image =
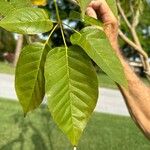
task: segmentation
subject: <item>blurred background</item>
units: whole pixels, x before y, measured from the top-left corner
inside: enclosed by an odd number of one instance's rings
[[[27,43],[39,41],[44,41],[47,37],[49,33],[47,33],[31,36],[24,36],[9,32],[1,28],[0,29],[0,117],[0,150],[71,150],[72,148],[68,140],[52,121],[50,114],[47,109],[46,105],[41,105],[41,107],[28,115],[25,119],[24,119],[21,107],[17,101],[17,99],[14,88],[14,81],[15,67],[21,50]],[[118,91],[116,86],[113,81],[112,81],[94,64],[98,74],[100,90],[100,100],[90,121],[81,139],[78,150],[142,150],[150,150],[150,143],[143,135],[135,125],[131,119],[124,103],[122,97]],[[120,23],[119,36],[119,41],[120,49],[130,65],[136,73],[147,86],[150,86],[149,76],[148,73],[150,62],[150,0],[117,0],[118,14],[118,19]],[[66,24],[77,30],[83,29],[84,25],[80,20],[72,20],[69,15],[72,10],[79,12],[79,7],[73,2],[69,0],[58,0],[57,2],[59,7],[61,18],[65,24]],[[56,20],[55,8],[52,0],[44,1],[46,0],[39,0],[38,5],[48,12],[52,20]],[[51,47],[63,45],[60,28],[56,29],[51,38],[50,43]],[[64,26],[66,39],[68,45],[71,45],[69,38],[73,31],[66,26]],[[36,0],[33,0],[33,3],[37,4]]]

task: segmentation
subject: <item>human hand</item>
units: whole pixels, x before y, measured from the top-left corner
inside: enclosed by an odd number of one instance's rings
[[[105,0],[92,0],[88,7],[87,6],[86,14],[96,19],[101,19],[104,24],[104,30],[112,46],[115,50],[118,50],[118,39],[117,41],[118,35],[118,23],[117,18],[116,18],[107,4]]]

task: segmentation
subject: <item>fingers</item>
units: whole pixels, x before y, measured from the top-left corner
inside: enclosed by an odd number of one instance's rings
[[[93,10],[94,10],[100,20],[101,18],[102,20],[105,24],[113,23],[116,23],[117,21],[117,19],[116,18],[107,4],[105,0],[93,0],[89,5],[88,10],[90,14],[90,10],[92,15],[93,13],[94,15]]]
[[[86,10],[86,14],[89,16],[94,18],[97,19],[97,15],[95,11],[92,7],[88,7]]]

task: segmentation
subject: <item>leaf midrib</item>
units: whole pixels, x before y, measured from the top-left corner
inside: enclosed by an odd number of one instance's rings
[[[6,24],[23,24],[37,22],[41,22],[41,23],[45,22],[49,22],[50,24],[50,20],[48,19],[44,20],[37,21],[39,20],[32,21],[28,21],[22,22],[24,21],[20,22],[3,22],[6,20],[1,20],[0,24],[3,24],[1,25]]]
[[[66,64],[67,63],[66,67],[67,71],[67,75],[69,84],[68,86],[69,90],[69,96],[70,106],[71,118],[72,126],[73,134],[75,135],[74,127],[75,125],[74,124],[73,117],[72,113],[73,115],[72,109],[73,103],[72,105],[71,95],[72,91],[71,93],[71,87],[70,74],[69,60],[68,52],[68,48],[65,48],[65,54],[66,58],[65,56],[66,60]]]
[[[108,69],[112,74],[116,76],[117,75],[113,72],[112,71],[112,70],[108,63],[102,58],[100,54],[95,48],[96,47],[93,47],[90,41],[92,39],[93,40],[96,38],[89,38],[85,36],[85,37],[82,35],[81,34],[82,38],[81,38],[83,42],[85,38],[85,46],[86,45],[90,44],[89,45],[91,49],[95,49],[94,50],[105,64],[106,64],[109,69]],[[120,81],[118,82],[122,83],[121,80],[117,80],[116,82]],[[113,78],[109,75],[107,75],[113,80],[115,79],[112,79]],[[104,39],[103,38],[103,40],[104,40]]]
[[[42,51],[43,51],[41,55],[40,59],[39,63],[40,61],[38,69],[35,80],[33,81],[35,81],[34,84],[32,91],[32,92],[29,104],[27,107],[27,113],[29,111],[29,107],[32,101],[34,91],[36,86],[36,82],[38,78],[39,73],[41,66],[42,58],[44,54],[44,50],[45,50],[46,45],[47,44],[43,45]],[[35,107],[36,107],[36,106],[35,105]]]

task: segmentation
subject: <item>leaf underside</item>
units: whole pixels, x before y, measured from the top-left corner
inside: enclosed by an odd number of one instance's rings
[[[85,127],[88,120],[96,105],[97,100],[98,96],[98,85],[96,73],[93,67],[89,58],[79,46],[73,46],[67,49],[63,47],[55,48],[49,52],[47,58],[45,66],[46,93],[48,100],[48,106],[54,120],[63,132],[67,135],[71,142],[74,146],[78,144],[79,139]]]
[[[45,93],[45,88],[44,69],[44,65],[46,57],[46,55],[50,48],[48,45],[46,45],[39,43],[33,43],[33,44],[26,46],[22,51],[19,58],[16,69],[15,80],[15,86],[17,95],[20,102],[23,108],[23,110],[25,114],[30,111],[33,110],[38,107],[41,103],[44,97]]]

